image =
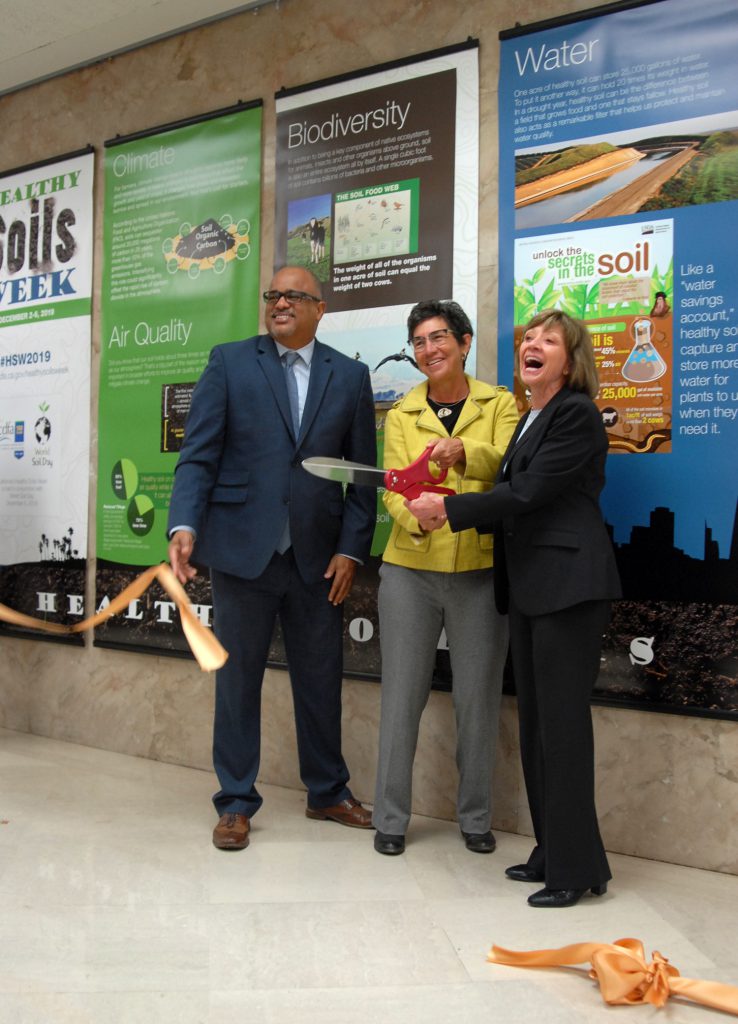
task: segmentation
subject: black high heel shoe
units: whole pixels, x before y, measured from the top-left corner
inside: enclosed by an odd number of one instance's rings
[[[530,906],[546,908],[560,908],[574,906],[587,891],[597,896],[604,895],[607,891],[607,882],[585,889],[555,889],[545,888],[531,895],[527,901]]]
[[[509,867],[505,870],[505,875],[509,878],[513,880],[525,882],[541,882],[545,881],[543,873],[539,872],[525,864],[520,864]]]

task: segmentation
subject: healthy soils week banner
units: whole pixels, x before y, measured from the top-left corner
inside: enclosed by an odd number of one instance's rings
[[[262,112],[260,103],[141,137],[108,143],[105,162],[105,205],[97,514],[97,608],[103,607],[142,569],[167,558],[166,520],[173,475],[192,392],[214,345],[250,336],[258,330],[261,130]],[[156,587],[96,632],[96,642],[186,650],[173,606]],[[210,625],[210,598],[208,582],[199,578],[189,594],[206,624]]]
[[[26,614],[70,625],[84,615],[89,461],[90,318],[92,269],[92,208],[94,155],[87,151],[0,175],[0,506],[4,526],[0,538],[0,602]]]
[[[738,717],[738,543],[736,451],[738,447],[738,288],[735,271],[735,240],[738,227],[738,81],[735,70],[738,6],[731,0],[665,0],[567,24],[503,33],[500,84],[500,381],[512,382],[514,349],[530,316],[552,305],[586,321],[592,333],[601,385],[597,400],[611,444],[602,507],[612,531],[626,599],[616,604],[596,697],[645,707]],[[525,409],[525,395],[516,389],[519,406]]]

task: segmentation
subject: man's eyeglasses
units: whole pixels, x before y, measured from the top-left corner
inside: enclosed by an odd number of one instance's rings
[[[408,342],[412,347],[415,352],[421,351],[429,343],[434,346],[443,345],[449,335],[453,336],[453,332],[448,327],[431,332],[428,336],[416,336],[409,339]]]
[[[307,300],[317,302],[323,301],[320,298],[305,292],[296,290],[278,291],[280,290],[268,290],[263,293],[263,298],[266,304],[275,304],[282,298],[291,305],[299,304]]]

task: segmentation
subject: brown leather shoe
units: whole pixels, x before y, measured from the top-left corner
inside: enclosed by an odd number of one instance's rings
[[[249,831],[250,825],[248,815],[234,813],[226,813],[221,816],[213,832],[212,840],[215,847],[224,850],[243,850],[249,845]]]
[[[352,797],[345,800],[334,806],[315,809],[306,807],[306,817],[317,820],[331,820],[346,826],[368,829],[372,828],[371,813]]]

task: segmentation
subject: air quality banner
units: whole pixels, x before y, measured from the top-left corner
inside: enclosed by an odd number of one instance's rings
[[[475,322],[477,303],[478,199],[479,156],[478,43],[472,42],[277,94],[277,157],[275,233],[275,264],[307,266],[321,281],[328,309],[320,324],[319,339],[369,365],[375,401],[379,460],[381,465],[385,412],[422,379],[407,345],[406,319],[412,305],[423,299],[456,299]],[[378,564],[392,525],[379,497],[377,524],[370,563],[362,568],[346,605],[345,671],[374,678],[380,669],[376,600]],[[473,346],[467,366],[473,375],[477,352]]]
[[[70,626],[84,616],[89,462],[90,329],[92,274],[92,210],[94,155],[86,151],[0,175],[0,507],[4,527],[0,536],[0,602],[20,612]],[[36,636],[14,626],[9,632]]]
[[[663,0],[555,24],[503,33],[500,80],[500,381],[512,383],[514,347],[531,315],[554,306],[588,322],[602,385],[597,400],[611,444],[602,507],[612,531],[626,598],[616,605],[595,697],[639,707],[738,718],[738,476],[734,468],[738,434],[738,287],[735,276],[735,238],[738,227],[738,80],[734,74],[738,9],[732,0]],[[526,396],[516,384],[521,410]]]
[[[172,481],[192,392],[213,346],[253,335],[258,328],[261,134],[262,112],[260,101],[189,123],[107,143],[105,166],[105,203],[97,518],[97,609],[102,607],[143,569],[167,557],[166,521]],[[186,651],[173,604],[155,587],[120,616],[116,616],[96,631],[96,644]],[[200,576],[188,591],[201,621],[211,626],[209,583]]]

